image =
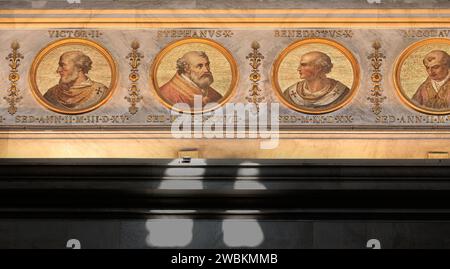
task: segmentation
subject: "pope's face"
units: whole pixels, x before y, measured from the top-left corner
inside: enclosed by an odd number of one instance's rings
[[[426,70],[430,78],[437,81],[441,81],[445,79],[447,77],[448,73],[448,67],[444,60],[443,62],[442,56],[438,55],[440,56],[437,57],[433,60],[429,62],[425,63]]]
[[[73,82],[78,78],[79,72],[79,68],[75,66],[75,64],[72,58],[66,55],[64,55],[60,57],[59,65],[56,72],[60,75],[60,82],[64,83],[68,83]]]
[[[213,83],[213,76],[210,70],[210,64],[208,59],[197,55],[191,55],[189,59],[190,66],[188,74],[189,78],[201,88],[205,88],[209,86]]]
[[[306,54],[301,57],[300,62],[298,69],[299,74],[301,79],[310,80],[312,80],[316,78],[320,75],[321,70],[314,63],[316,59],[316,56],[310,54]]]

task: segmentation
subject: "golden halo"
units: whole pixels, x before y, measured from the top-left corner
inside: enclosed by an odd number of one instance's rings
[[[172,110],[184,113],[205,113],[216,109],[226,103],[235,93],[239,75],[238,74],[237,65],[231,53],[223,46],[215,41],[204,38],[186,38],[177,40],[170,43],[158,53],[153,62],[150,73],[150,81],[152,81],[151,85],[158,100],[166,107]],[[226,61],[229,65],[230,69],[231,79],[228,88],[223,92],[225,93],[222,98],[218,101],[218,105],[207,109],[208,110],[194,111],[192,108],[188,111],[179,110],[172,104],[160,95],[159,90],[160,86],[158,82],[158,70],[165,57],[174,50],[183,46],[188,46],[193,44],[200,44],[211,48],[218,52]]]
[[[431,45],[439,44],[440,45],[448,45],[448,49],[450,52],[450,40],[443,38],[431,38],[416,42],[411,45],[404,50],[400,55],[397,60],[395,64],[393,75],[394,85],[397,93],[403,103],[417,111],[428,114],[435,115],[442,115],[450,113],[450,108],[446,110],[437,110],[418,105],[412,102],[411,97],[407,96],[406,92],[402,85],[402,78],[401,80],[402,72],[402,68],[406,61],[415,53],[426,46]],[[422,62],[421,64],[422,68],[423,66]]]
[[[291,44],[280,53],[273,65],[271,75],[273,87],[279,100],[289,108],[299,112],[310,114],[322,114],[332,112],[341,108],[350,102],[354,96],[359,85],[360,77],[360,73],[359,66],[353,54],[349,50],[339,43],[335,41],[323,38],[311,38],[298,41]],[[282,62],[290,53],[304,45],[310,45],[315,44],[325,45],[337,50],[341,54],[348,60],[352,68],[352,84],[350,91],[344,99],[336,105],[322,109],[318,108],[313,108],[301,107],[293,104],[284,98],[282,89],[279,82],[278,76]]]
[[[107,102],[112,97],[117,85],[117,66],[109,51],[97,43],[86,39],[76,38],[66,38],[51,43],[41,50],[34,59],[29,72],[29,81],[33,95],[39,103],[48,109],[61,114],[80,114],[92,111],[98,108]],[[57,49],[64,47],[65,46],[84,46],[98,53],[104,58],[108,65],[111,73],[110,83],[108,88],[109,90],[108,94],[99,102],[87,108],[70,110],[68,109],[62,109],[47,101],[40,90],[37,81],[37,75],[40,64],[50,53]]]

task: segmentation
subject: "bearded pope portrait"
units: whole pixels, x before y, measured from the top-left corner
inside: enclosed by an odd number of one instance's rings
[[[160,95],[167,101],[173,105],[177,103],[183,103],[187,104],[192,108],[194,105],[194,96],[201,96],[202,100],[202,106],[212,102],[217,102],[222,98],[221,94],[210,86],[215,81],[212,73],[210,70],[210,64],[209,59],[205,52],[197,51],[189,51],[177,60],[177,73],[166,83],[160,88]]]
[[[47,101],[56,106],[63,109],[75,110],[88,108],[96,104],[102,100],[108,92],[108,87],[101,83],[92,80],[87,76],[92,67],[92,59],[80,51],[70,51],[62,54],[60,58],[58,67],[56,71],[60,76],[59,83],[46,91],[44,97]]]

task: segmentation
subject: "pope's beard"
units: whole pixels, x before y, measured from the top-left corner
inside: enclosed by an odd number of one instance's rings
[[[207,73],[200,76],[196,76],[195,74],[191,73],[189,76],[189,77],[199,88],[203,89],[207,89],[214,81],[214,79],[212,73]]]
[[[59,81],[59,88],[63,90],[69,90],[75,83],[78,78],[78,72],[71,72],[71,73],[65,76],[61,76],[61,77]]]

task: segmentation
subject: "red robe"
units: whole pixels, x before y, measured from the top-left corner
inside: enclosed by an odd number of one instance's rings
[[[179,103],[185,103],[192,107],[194,106],[194,96],[198,95],[202,96],[202,91],[198,88],[192,85],[177,73],[176,73],[173,78],[161,87],[160,88],[160,94],[166,101],[172,105]],[[206,96],[202,97],[202,106],[204,106],[208,103],[214,102],[218,102],[222,97],[222,95],[212,88],[208,87]]]

